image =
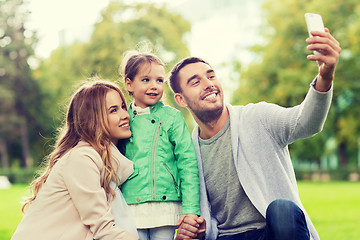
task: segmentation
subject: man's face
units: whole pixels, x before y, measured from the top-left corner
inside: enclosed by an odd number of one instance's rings
[[[180,88],[183,92],[175,94],[175,99],[178,104],[183,107],[187,107],[199,120],[205,123],[217,120],[220,116],[224,108],[222,87],[220,83],[217,79],[214,71],[207,63],[197,62],[185,66],[179,71],[178,76]]]

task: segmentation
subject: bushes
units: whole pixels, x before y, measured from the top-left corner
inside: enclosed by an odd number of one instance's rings
[[[37,168],[30,168],[28,169],[19,168],[15,169],[9,169],[11,170],[0,169],[0,175],[5,176],[7,176],[9,180],[12,184],[30,184],[32,180],[34,180],[37,170]]]
[[[320,181],[326,182],[327,181],[360,181],[360,169],[348,168],[341,168],[334,170],[320,170],[316,171],[306,170],[301,170],[295,169],[296,178],[297,180]],[[9,181],[13,184],[29,184],[35,177],[37,173],[37,168],[33,168],[25,169],[20,168],[8,170],[2,169],[0,167],[0,175],[8,177]]]
[[[330,181],[360,181],[360,169],[348,168],[338,168],[340,169],[332,170],[320,170],[316,171],[306,170],[295,170],[296,178],[298,180],[319,181],[325,182]]]

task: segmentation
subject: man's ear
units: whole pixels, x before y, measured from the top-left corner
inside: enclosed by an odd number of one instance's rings
[[[133,91],[132,81],[128,78],[125,79],[125,84],[126,90],[130,93],[134,92]]]
[[[183,95],[180,93],[175,93],[174,97],[177,104],[181,107],[186,107],[188,106],[185,100]]]

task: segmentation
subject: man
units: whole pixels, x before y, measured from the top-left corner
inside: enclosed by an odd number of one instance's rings
[[[326,29],[325,33],[313,31],[313,36],[305,40],[308,44],[307,50],[317,50],[323,54],[306,56],[308,60],[318,61],[319,73],[311,84],[308,94],[300,105],[290,108],[286,108],[264,102],[242,106],[224,105],[224,97],[222,87],[210,65],[202,59],[189,57],[176,64],[171,73],[170,82],[178,105],[189,109],[198,125],[193,131],[193,141],[196,149],[199,167],[201,218],[183,218],[178,230],[177,239],[203,239],[206,221],[206,239],[312,239],[320,239],[299,198],[295,176],[287,145],[298,139],[309,137],[321,131],[331,103],[333,82],[335,69],[341,50],[339,43]]]

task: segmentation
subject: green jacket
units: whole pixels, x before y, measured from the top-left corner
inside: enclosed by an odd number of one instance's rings
[[[132,103],[129,108],[130,122],[132,136],[126,146],[126,157],[134,162],[134,172],[122,186],[122,192],[128,204],[133,204],[158,201],[182,201],[182,214],[195,214],[200,215],[198,166],[195,151],[189,130],[180,111],[165,105],[161,102],[159,102],[150,107],[150,114],[137,115],[132,110]]]

